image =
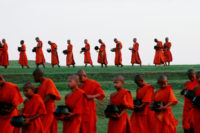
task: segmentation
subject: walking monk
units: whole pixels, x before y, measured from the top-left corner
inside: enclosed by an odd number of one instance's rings
[[[51,64],[53,69],[54,67],[54,65],[58,65],[58,67],[60,67],[59,62],[59,60],[57,50],[57,45],[54,43],[50,41],[48,41],[48,43],[51,47]]]
[[[132,56],[131,61],[132,66],[134,66],[135,62],[136,64],[140,64],[140,68],[142,65],[142,64],[139,54],[139,43],[138,43],[136,38],[133,39],[134,45],[133,43],[133,48],[131,48],[132,52]]]
[[[27,98],[24,103],[24,108],[22,110],[22,115],[25,116],[25,122],[22,124],[24,125],[22,129],[22,133],[44,133],[44,131],[42,123],[40,118],[41,116],[46,114],[46,110],[44,102],[42,98],[38,94],[34,94],[34,87],[33,83],[29,82],[28,82],[24,85],[23,90],[23,92],[26,98]]]
[[[85,50],[81,51],[81,53],[84,52],[84,62],[86,68],[88,63],[89,64],[93,67],[94,67],[91,57],[90,50],[90,44],[89,44],[87,39],[84,40],[85,46]]]
[[[45,69],[45,60],[42,48],[43,47],[43,43],[42,42],[39,38],[40,37],[36,37],[36,39],[35,39],[37,43],[36,50],[36,65],[38,69],[39,65],[41,65],[42,64]]]
[[[88,78],[87,77],[86,72],[85,74],[84,70],[79,70],[77,73],[78,77],[79,75],[80,84],[81,82],[80,89],[84,90],[87,98],[87,104],[89,109],[90,110],[86,112],[85,110],[83,118],[82,126],[86,128],[86,132],[89,133],[96,133],[97,130],[96,125],[97,119],[96,112],[96,108],[95,99],[99,100],[103,100],[105,96],[103,89],[102,89],[100,84],[98,82]]]
[[[1,58],[1,64],[0,65],[4,66],[4,67],[6,70],[9,64],[9,60],[8,51],[8,46],[5,39],[2,40],[3,46],[3,48]]]
[[[168,37],[166,37],[165,40],[166,41],[164,45],[164,50],[165,62],[169,64],[167,65],[170,66],[170,61],[171,63],[173,59],[172,58],[172,54],[170,50],[171,48],[171,41],[170,43]]]
[[[99,49],[98,52],[98,58],[97,62],[101,64],[101,66],[102,68],[104,64],[106,68],[108,63],[107,61],[106,48],[106,46],[101,39],[99,39],[99,43],[101,44]]]
[[[145,84],[144,78],[140,75],[136,75],[135,78],[135,83],[137,84],[136,99],[137,100],[141,101],[141,104],[139,105],[134,104],[134,112],[132,113],[131,120],[132,125],[134,133],[152,133],[153,127],[151,126],[152,118],[154,118],[154,112],[150,110],[150,104],[152,103],[154,96],[154,88],[153,86],[146,83]]]
[[[154,46],[155,52],[154,62],[155,66],[165,64],[163,65],[167,65],[165,63],[165,59],[163,51],[163,47],[164,49],[162,42],[157,40],[158,39],[153,40],[157,43],[155,47]]]
[[[177,100],[173,92],[172,86],[168,85],[167,77],[165,76],[160,76],[158,79],[158,86],[161,88],[155,93],[154,100],[156,102],[161,102],[164,104],[159,106],[158,110],[160,110],[155,112],[155,117],[156,117],[154,122],[151,123],[154,125],[155,125],[155,131],[152,133],[177,133],[176,128],[177,124],[178,126],[178,122],[175,118],[172,113],[171,106],[176,105],[178,101]]]
[[[24,43],[24,40],[21,40],[20,44],[21,44],[20,54],[19,58],[19,62],[18,62],[21,66],[23,70],[24,66],[27,66],[27,68],[30,68],[28,64],[28,61],[26,53],[26,47]]]
[[[54,117],[53,111],[54,112],[56,107],[55,102],[55,100],[61,100],[61,97],[54,83],[51,79],[44,77],[44,74],[42,70],[38,68],[33,72],[33,76],[36,83],[37,82],[41,84],[37,87],[36,93],[41,96],[45,104],[47,112],[47,114],[41,117],[42,123],[43,123],[44,131],[46,133],[57,133],[57,126],[58,122],[57,121]]]
[[[124,82],[124,77],[122,76],[118,76],[114,78],[114,87],[116,90],[116,92],[112,93],[110,96],[110,104],[113,105],[117,106],[120,112],[112,116],[113,117],[109,119],[108,126],[108,133],[133,133],[131,122],[130,122],[128,114],[126,111],[128,109],[133,109],[133,99],[129,90],[123,88]]]
[[[70,40],[67,40],[67,45],[68,43],[67,50],[68,54],[67,52],[66,63],[66,64],[69,68],[71,64],[74,68],[75,67],[75,63],[73,53],[73,45],[72,45]]]
[[[115,38],[114,41],[116,43],[116,47],[114,48],[115,50],[115,64],[118,68],[119,65],[121,65],[121,67],[123,67],[122,60],[122,55],[121,51],[122,47],[122,43]]]
[[[20,92],[20,90],[18,86],[12,83],[8,82],[6,82],[4,78],[0,73],[0,132],[3,133],[12,133],[17,132],[15,129],[10,123],[12,117],[15,116],[19,115],[19,113],[17,107],[19,105],[23,102],[23,98]]]

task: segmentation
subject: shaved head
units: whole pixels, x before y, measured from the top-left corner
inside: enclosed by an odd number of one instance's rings
[[[34,84],[32,82],[28,82],[24,84],[23,88],[29,88],[34,90]]]
[[[5,82],[5,80],[2,74],[0,74],[0,85],[3,85]]]
[[[79,83],[79,79],[78,75],[72,75],[67,78],[70,79],[74,80],[78,83]]]
[[[138,74],[138,75],[135,76],[134,80],[137,81],[143,81],[144,80],[143,76]]]
[[[36,68],[33,73],[33,75],[44,76],[44,73],[42,69],[38,68]]]
[[[167,76],[163,75],[161,75],[160,77],[159,75],[158,81],[167,81]]]
[[[124,79],[125,81],[124,76],[120,75],[118,77],[117,75],[114,79],[114,81],[119,81],[123,83],[125,82]]]
[[[78,70],[77,73],[78,76],[86,76],[86,72],[85,71],[81,69],[82,70]]]
[[[196,74],[196,77],[199,78],[200,78],[200,72],[199,70]]]
[[[195,70],[193,69],[189,69],[187,72],[187,74],[191,74],[195,73]]]

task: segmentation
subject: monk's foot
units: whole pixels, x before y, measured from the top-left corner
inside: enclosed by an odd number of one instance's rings
[[[121,64],[121,67],[123,67],[123,64]]]

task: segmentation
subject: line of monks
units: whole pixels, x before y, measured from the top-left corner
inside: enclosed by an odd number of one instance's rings
[[[156,45],[155,47],[154,45],[155,53],[154,64],[157,65],[163,65],[164,63],[164,66],[170,65],[170,62],[172,62],[172,55],[170,50],[171,48],[171,42],[170,44],[168,37],[167,39],[166,37],[164,46],[162,42],[155,39]],[[36,58],[35,62],[37,67],[42,64],[45,69],[45,59],[42,48],[43,46],[43,42],[37,37],[36,38],[37,45],[34,47],[32,51],[36,53]],[[101,67],[105,66],[106,67],[107,67],[108,61],[107,62],[106,46],[104,42],[100,39],[99,38],[100,47],[96,46],[95,49],[98,53],[98,57],[97,62],[101,64]],[[0,65],[5,66],[3,67],[7,68],[9,64],[8,51],[8,46],[5,39],[3,39],[1,44],[1,41],[0,44]],[[132,52],[131,62],[132,66],[135,64],[140,64],[140,66],[142,66],[142,62],[139,55],[139,43],[138,43],[136,38],[134,38],[133,41],[133,46],[128,49]],[[51,53],[51,64],[53,68],[57,64],[59,68],[60,67],[59,62],[59,60],[57,48],[57,44],[50,41],[48,41],[48,45],[49,44],[51,48],[46,50],[48,51],[47,52]],[[115,38],[114,41],[116,43],[116,47],[111,49],[112,52],[115,52],[115,65],[123,67],[122,60],[122,43]],[[70,40],[68,40],[67,43],[68,44],[67,49],[62,52],[66,55],[66,66],[70,67],[71,66],[75,67],[75,63],[73,53],[73,46]],[[84,62],[86,68],[89,63],[93,68],[94,66],[91,58],[90,49],[90,45],[87,39],[84,40],[85,45],[86,46],[81,49],[80,53],[84,53]],[[18,51],[20,52],[19,60],[19,64],[24,68],[24,66],[28,66],[26,67],[29,68],[28,61],[26,53],[26,46],[23,40],[20,42],[21,46],[22,47],[18,47]]]
[[[97,120],[95,99],[102,100],[106,97],[101,86],[97,81],[87,78],[86,74],[83,70],[79,70],[76,75],[68,76],[68,87],[71,91],[64,97],[65,107],[68,107],[70,111],[59,116],[55,116],[54,112],[56,108],[55,101],[61,99],[59,92],[54,83],[51,79],[45,77],[43,71],[38,68],[33,73],[34,81],[40,84],[36,89],[33,83],[29,82],[25,83],[23,87],[23,92],[26,98],[24,101],[18,86],[12,83],[5,81],[4,77],[0,74],[0,133],[19,133],[21,128],[12,126],[10,122],[13,116],[23,115],[25,117],[22,126],[22,133],[57,133],[57,128],[58,120],[63,121],[63,133],[96,133],[97,129],[96,124]],[[118,76],[114,78],[113,85],[116,91],[110,95],[109,107],[115,108],[110,112],[105,110],[106,117],[109,118],[108,127],[108,133],[177,133],[176,128],[178,122],[173,115],[171,107],[177,104],[177,100],[173,92],[172,86],[168,84],[167,77],[163,75],[158,78],[157,82],[159,89],[154,93],[154,86],[147,84],[141,75],[136,75],[134,81],[137,85],[136,98],[134,101],[132,97],[131,92],[123,87],[125,81],[123,76]],[[200,99],[197,104],[193,102],[200,98],[200,72],[196,73],[192,68],[187,73],[189,80],[185,84],[181,92],[185,96],[183,114],[183,128],[185,133],[200,133]],[[24,102],[24,106],[20,113],[16,107]],[[130,119],[126,111],[129,110],[128,109],[133,111]],[[11,105],[6,109],[4,104]],[[188,96],[188,91],[193,92],[193,97],[190,92]]]

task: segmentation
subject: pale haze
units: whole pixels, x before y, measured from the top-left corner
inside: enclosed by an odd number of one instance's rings
[[[77,65],[83,65],[84,55],[80,54],[80,50],[84,45],[83,40],[87,38],[91,47],[91,54],[94,64],[97,65],[97,53],[94,49],[95,45],[99,45],[98,40],[100,38],[106,43],[107,56],[109,65],[114,65],[114,54],[109,50],[115,46],[113,40],[115,37],[122,42],[123,46],[122,52],[123,64],[130,65],[131,53],[127,48],[132,47],[133,43],[132,39],[136,36],[140,45],[139,52],[144,65],[152,65],[155,51],[154,51],[153,46],[155,45],[154,38],[163,41],[165,37],[169,37],[170,41],[172,42],[173,64],[200,64],[200,39],[200,1],[198,0],[117,0],[0,0],[1,5],[0,10],[0,39],[6,38],[9,48],[9,60],[18,60],[19,54],[17,50],[20,40],[25,40],[25,44],[27,45],[27,55],[29,60],[35,60],[35,53],[30,52],[35,45],[36,47],[35,37],[40,37],[44,45],[43,49],[47,63],[51,61],[50,55],[46,50],[50,46],[46,43],[50,40],[58,45],[59,58],[61,65],[66,65],[66,56],[61,52],[67,48],[66,40],[70,39],[74,47],[73,51],[75,60]]]

